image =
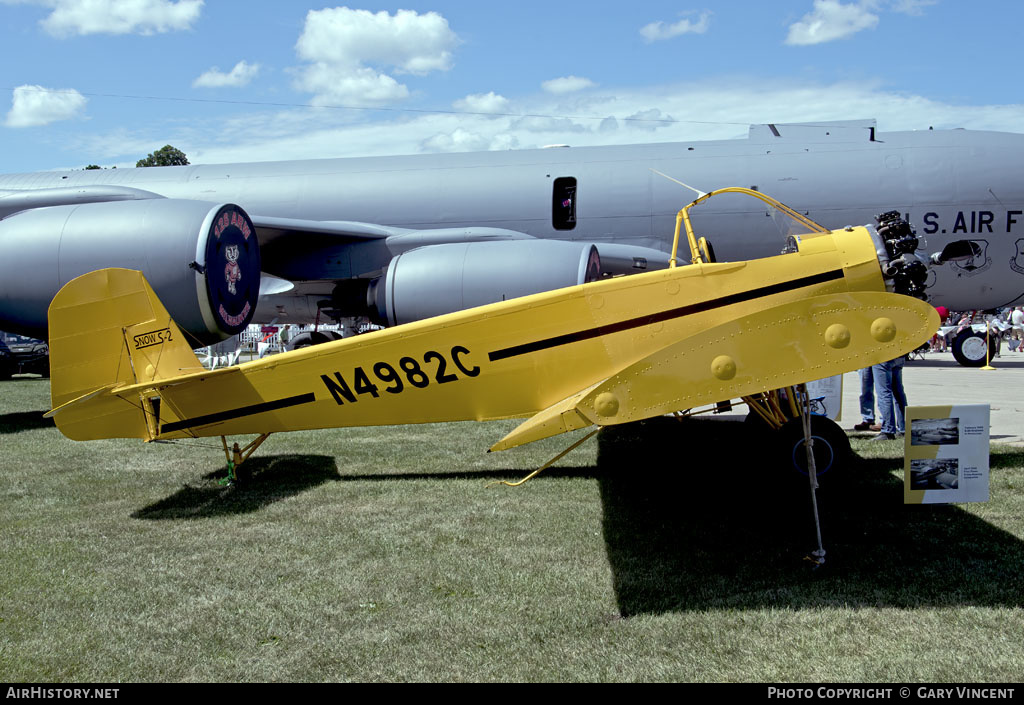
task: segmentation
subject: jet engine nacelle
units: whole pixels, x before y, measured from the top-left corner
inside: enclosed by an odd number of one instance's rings
[[[56,292],[71,279],[101,268],[118,267],[141,270],[179,327],[194,338],[196,346],[215,342],[242,331],[254,314],[259,293],[261,264],[255,228],[246,213],[238,206],[189,200],[156,199],[47,207],[21,212],[0,220],[0,301],[6,317],[0,321],[0,328],[42,338],[47,336],[47,309]]]
[[[392,259],[385,274],[374,282],[368,290],[367,298],[371,311],[376,309],[378,323],[396,325],[486,304],[592,281],[601,277],[601,263],[597,248],[591,243],[539,240],[511,240],[436,245],[410,250]]]

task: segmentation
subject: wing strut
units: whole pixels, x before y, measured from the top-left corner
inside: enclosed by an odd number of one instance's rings
[[[521,486],[552,465],[573,450],[595,435],[601,429],[598,427],[575,442],[563,451],[554,457],[542,466],[528,475],[518,482],[498,481],[490,483],[486,486],[489,487],[499,484],[511,487],[517,487]]]

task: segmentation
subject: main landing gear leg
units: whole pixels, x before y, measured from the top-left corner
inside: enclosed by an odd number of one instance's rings
[[[234,485],[252,479],[247,467],[243,469],[242,465],[263,442],[269,437],[270,433],[263,433],[242,449],[236,441],[229,451],[226,437],[221,436],[222,443],[226,458],[228,471],[228,476],[220,481],[220,485]]]
[[[834,480],[841,480],[845,464],[850,454],[849,442],[845,433],[830,418],[810,413],[811,403],[805,384],[743,398],[752,412],[747,420],[771,430],[766,442],[778,452],[786,471],[795,469],[808,477],[818,548],[805,557],[816,571],[825,562],[817,500],[818,475],[831,472]]]
[[[813,448],[814,440],[811,427],[810,398],[805,385],[801,384],[799,388],[799,397],[802,401],[799,406],[805,444],[812,507],[815,524],[817,543],[817,548],[804,558],[812,564],[812,570],[816,570],[822,567],[825,561],[825,551],[823,547],[817,501],[817,471]]]

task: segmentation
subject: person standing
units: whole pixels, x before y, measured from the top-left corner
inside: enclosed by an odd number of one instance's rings
[[[931,340],[931,350],[934,352],[946,352],[946,339],[939,329]],[[935,307],[940,319],[940,329],[946,324],[946,320],[949,316],[949,312],[947,308],[941,305]]]
[[[1018,352],[1024,352],[1024,326],[1024,308],[1020,307],[1015,307],[1010,316],[1011,332],[1012,338],[1018,341],[1016,348]]]
[[[874,365],[872,369],[875,385],[875,394],[879,412],[880,426],[879,433],[871,440],[891,440],[904,433],[905,412],[907,401],[902,381],[902,375],[905,357],[901,356],[893,360],[883,363]]]
[[[855,425],[853,429],[857,431],[862,431],[871,430],[875,422],[874,406],[875,406],[873,367],[867,367],[859,370],[859,375],[861,383],[860,404],[860,410],[862,418],[862,422]]]

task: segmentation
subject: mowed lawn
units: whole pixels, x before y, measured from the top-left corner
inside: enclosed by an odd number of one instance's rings
[[[737,422],[666,419],[602,432],[522,488],[488,487],[495,480],[515,480],[552,457],[579,436],[562,437],[503,453],[485,453],[515,422],[337,430],[274,435],[250,461],[255,479],[245,487],[221,487],[225,463],[216,439],[170,445],[125,440],[71,443],[41,418],[50,398],[46,379],[18,378],[0,384],[0,679],[7,681],[941,681],[1018,681],[1024,673],[1024,455],[1019,448],[993,446],[991,502],[958,506],[903,506],[901,444],[853,440],[857,457],[848,482],[822,487],[820,504],[827,561],[817,572],[802,558],[816,547],[807,488],[776,468]]]

